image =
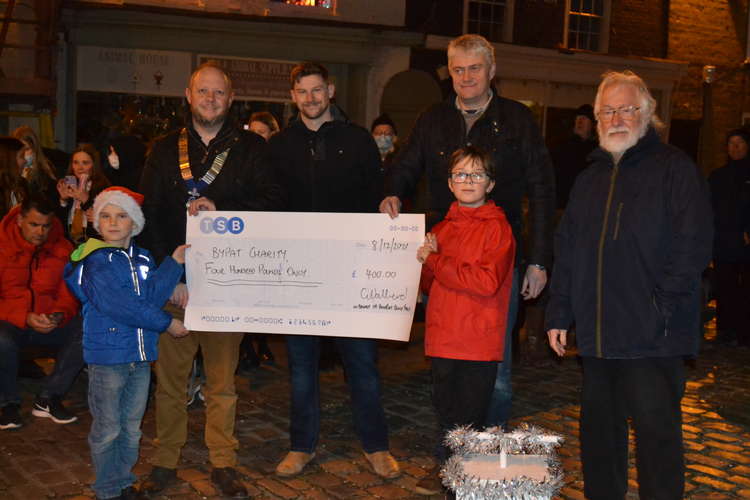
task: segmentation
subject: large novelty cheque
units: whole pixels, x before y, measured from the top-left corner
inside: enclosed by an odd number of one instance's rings
[[[416,300],[421,267],[415,253],[424,240],[424,215],[403,214],[392,220],[385,214],[295,213],[260,212],[202,212],[197,216],[187,218],[187,242],[191,245],[186,260],[189,303],[185,313],[185,325],[190,330],[275,333],[372,338],[408,341]]]

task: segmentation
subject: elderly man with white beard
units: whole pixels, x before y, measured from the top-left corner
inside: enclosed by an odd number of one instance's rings
[[[569,203],[555,235],[555,265],[545,319],[550,345],[558,355],[564,356],[567,330],[574,322],[583,370],[580,434],[585,496],[589,499],[623,499],[628,490],[628,417],[632,422],[636,438],[636,460],[640,498],[654,500],[683,498],[684,484],[681,401],[685,386],[684,358],[697,355],[700,337],[700,276],[711,258],[712,220],[707,184],[690,158],[681,151],[660,141],[657,131],[656,103],[643,80],[632,72],[606,72],[599,87],[594,106],[601,146],[591,154],[592,165],[580,174],[572,190]]]

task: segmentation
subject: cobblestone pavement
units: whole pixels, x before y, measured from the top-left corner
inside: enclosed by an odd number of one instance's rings
[[[382,343],[380,350],[384,397],[391,438],[391,449],[405,473],[398,479],[382,480],[369,469],[353,432],[346,385],[341,370],[322,374],[322,427],[317,457],[303,474],[293,479],[278,479],[272,472],[288,448],[289,386],[283,346],[279,337],[271,340],[271,348],[277,355],[278,367],[264,367],[248,375],[237,376],[240,399],[238,404],[237,433],[240,443],[239,468],[253,497],[263,499],[342,499],[367,498],[404,499],[423,498],[414,493],[414,485],[430,466],[436,422],[430,405],[428,365],[422,354],[421,332],[418,324],[409,344]],[[683,404],[687,470],[687,499],[709,499],[750,498],[750,350],[706,343],[700,357],[689,370],[689,382]],[[93,499],[90,484],[93,478],[86,437],[90,422],[85,400],[85,375],[80,376],[65,403],[79,415],[79,422],[62,426],[31,416],[29,411],[37,381],[24,379],[25,399],[23,408],[26,425],[17,431],[0,431],[0,499],[30,500],[49,498]],[[579,454],[578,429],[580,370],[574,355],[559,363],[545,359],[535,364],[524,363],[514,368],[515,407],[512,425],[525,420],[563,435],[566,441],[559,452],[567,475],[560,499],[583,499]],[[204,416],[202,408],[190,410],[190,438],[184,450],[179,471],[180,482],[158,498],[181,499],[220,498],[209,480],[210,468],[202,438]],[[149,472],[148,458],[152,455],[155,426],[152,404],[144,419],[141,458],[135,472],[142,477]],[[638,499],[635,473],[632,466],[629,499]]]

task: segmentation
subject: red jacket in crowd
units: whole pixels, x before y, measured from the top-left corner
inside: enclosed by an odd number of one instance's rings
[[[72,250],[72,244],[65,239],[62,224],[55,216],[47,241],[38,247],[34,246],[23,238],[17,222],[21,207],[16,205],[0,222],[0,321],[6,321],[22,329],[27,329],[26,319],[27,313],[47,314],[55,312],[64,312],[64,318],[60,325],[64,325],[78,313],[78,303],[67,287],[63,279],[63,270]]]
[[[421,287],[429,296],[426,321],[425,352],[426,356],[477,361],[501,361],[502,357],[513,272],[515,241],[503,211],[492,200],[477,208],[463,207],[454,202],[445,218],[432,229],[438,240],[438,253],[431,253],[423,265]]]

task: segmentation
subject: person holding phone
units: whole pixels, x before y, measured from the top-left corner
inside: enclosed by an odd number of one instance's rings
[[[57,188],[60,198],[60,218],[65,222],[66,236],[74,243],[81,243],[90,237],[98,235],[93,226],[93,216],[92,207],[95,197],[111,184],[102,171],[99,152],[90,144],[81,144],[74,151],[71,157],[67,175],[57,183]]]
[[[32,414],[38,417],[49,418],[59,424],[73,423],[78,418],[63,406],[62,399],[83,366],[82,341],[82,329],[78,303],[63,281],[63,271],[73,247],[65,238],[62,225],[54,214],[54,205],[40,193],[31,193],[20,205],[13,208],[0,222],[0,430],[14,429],[24,425],[20,410],[21,397],[17,382],[20,352],[26,346],[42,346],[57,349],[54,371],[48,376],[33,405]]]

